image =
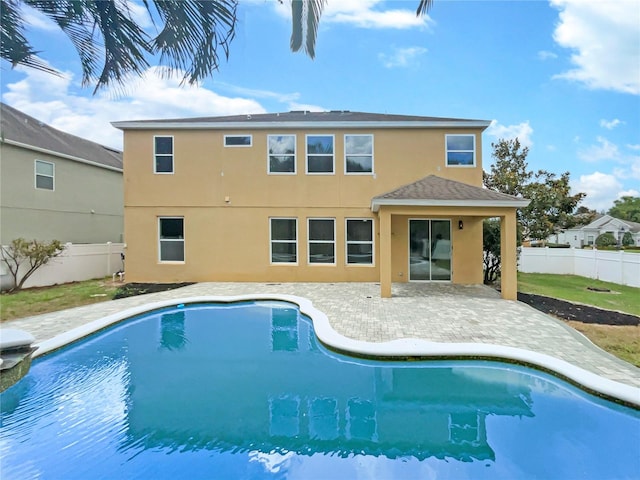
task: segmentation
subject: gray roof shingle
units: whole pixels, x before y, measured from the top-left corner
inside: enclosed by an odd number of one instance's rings
[[[0,103],[0,140],[5,141],[13,141],[33,147],[77,158],[109,167],[123,169],[122,152],[76,136],[58,130],[4,103]]]
[[[320,127],[324,124],[358,125],[385,124],[389,125],[398,124],[434,124],[454,124],[458,126],[487,127],[491,122],[484,120],[477,120],[389,114],[358,112],[343,110],[337,110],[320,112],[302,111],[303,110],[278,113],[268,113],[207,117],[121,121],[112,123],[117,128],[150,128],[166,126],[173,128],[189,125],[197,125],[201,127],[220,128],[231,125],[241,127],[261,127],[267,125],[278,125],[313,124]]]
[[[439,177],[434,175],[430,175],[415,182],[405,185],[386,193],[376,196],[372,200],[373,205],[412,205],[445,205],[449,204],[453,205],[461,202],[486,206],[524,206],[528,205],[528,200],[456,181]]]

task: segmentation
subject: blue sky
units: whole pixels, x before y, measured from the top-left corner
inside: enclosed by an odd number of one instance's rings
[[[415,18],[418,0],[328,0],[320,26],[315,60],[289,51],[290,17],[288,0],[240,0],[238,30],[227,62],[223,61],[219,72],[196,87],[179,87],[179,79],[156,76],[152,67],[143,79],[132,79],[124,88],[103,90],[94,96],[92,87],[82,88],[78,59],[66,38],[43,18],[26,11],[31,24],[28,34],[44,59],[66,74],[62,79],[24,68],[11,69],[5,61],[1,62],[2,101],[59,129],[121,149],[122,133],[109,125],[111,121],[136,119],[205,116],[297,110],[344,110],[492,120],[484,135],[484,169],[491,165],[491,141],[517,137],[530,148],[528,159],[530,170],[545,169],[557,174],[570,171],[573,190],[588,193],[583,205],[605,211],[622,195],[640,196],[640,0],[463,1],[437,0],[427,17]]]

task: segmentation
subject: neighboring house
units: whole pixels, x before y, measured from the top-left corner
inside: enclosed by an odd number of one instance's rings
[[[581,248],[585,246],[595,245],[595,241],[598,236],[607,232],[611,233],[620,245],[626,232],[630,232],[634,241],[634,245],[640,246],[640,223],[615,218],[609,215],[603,215],[587,225],[577,228],[568,229],[553,235],[547,241],[560,244],[567,244],[574,248]]]
[[[63,242],[86,243],[123,242],[123,185],[121,152],[57,130],[5,104],[0,104],[0,242],[5,245],[15,238],[46,240],[56,239]]]
[[[382,297],[390,297],[392,282],[429,281],[477,284],[483,283],[482,221],[490,216],[502,218],[502,296],[516,299],[516,210],[529,201],[482,189],[481,135],[489,121],[335,111],[321,113],[298,111],[284,113],[184,119],[113,122],[114,127],[124,130],[125,232],[127,243],[127,279],[136,282],[219,281],[302,282],[380,282]]]

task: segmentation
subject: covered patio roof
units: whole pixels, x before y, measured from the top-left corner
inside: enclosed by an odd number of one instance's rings
[[[373,197],[371,204],[372,212],[378,212],[381,206],[409,206],[488,207],[509,207],[518,208],[525,207],[529,204],[529,200],[497,192],[456,181],[442,178],[434,175],[430,175],[415,182],[405,185],[386,193]]]
[[[435,175],[430,175],[417,181],[372,198],[371,203],[371,210],[379,215],[380,223],[380,281],[382,297],[390,297],[392,280],[392,216],[419,213],[446,216],[460,215],[489,218],[500,217],[501,290],[503,298],[515,300],[517,296],[517,253],[516,232],[517,228],[516,209],[529,205],[529,200],[496,192],[483,188],[452,180],[442,178]]]

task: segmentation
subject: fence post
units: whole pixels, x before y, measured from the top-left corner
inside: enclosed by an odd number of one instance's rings
[[[106,275],[104,276],[109,276],[111,273],[111,250],[112,242],[108,241],[107,244],[107,268]]]

